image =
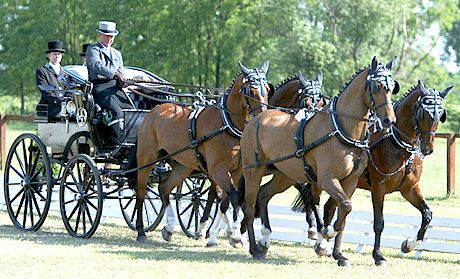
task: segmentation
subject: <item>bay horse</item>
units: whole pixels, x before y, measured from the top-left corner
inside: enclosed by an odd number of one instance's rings
[[[266,78],[269,62],[265,61],[261,68],[249,69],[239,62],[241,72],[234,80],[232,85],[220,99],[218,106],[208,106],[196,111],[189,108],[169,103],[158,105],[149,112],[139,127],[136,158],[138,166],[145,166],[166,155],[172,170],[165,180],[160,182],[158,187],[162,202],[161,210],[166,213],[166,225],[162,230],[162,235],[165,240],[171,240],[175,220],[175,216],[169,198],[170,192],[194,171],[206,172],[212,183],[224,191],[228,198],[223,198],[214,224],[218,224],[227,210],[231,201],[234,210],[231,241],[235,243],[242,242],[236,213],[238,206],[236,191],[229,174],[234,156],[238,153],[241,133],[248,119],[265,110],[267,105],[270,88]],[[136,222],[136,228],[138,232],[137,241],[146,241],[142,218],[143,203],[151,168],[144,168],[137,171],[136,205],[138,212]],[[211,232],[211,244],[217,243],[217,233]]]
[[[306,79],[299,70],[299,73],[287,78],[275,87],[274,94],[268,94],[268,107],[278,109],[289,108],[290,113],[296,113],[301,107],[310,110],[316,107],[322,107],[326,102],[322,94],[321,89],[323,77],[322,72],[318,73],[316,80]],[[208,197],[200,223],[199,229],[196,233],[195,239],[200,239],[203,235],[202,230],[206,227],[210,214],[212,202],[216,199],[216,195],[211,191]],[[228,219],[224,217],[227,227],[227,231],[229,224]],[[230,234],[228,230],[226,234]]]
[[[367,154],[364,150],[368,147],[367,124],[370,111],[375,112],[386,130],[396,121],[390,95],[398,92],[399,86],[391,76],[395,58],[386,65],[379,63],[374,56],[371,66],[357,72],[348,84],[322,113],[318,113],[308,121],[297,122],[292,115],[278,110],[268,110],[261,113],[250,121],[243,132],[240,145],[243,169],[243,176],[239,183],[239,194],[245,217],[242,223],[242,232],[247,228],[250,244],[250,252],[255,259],[264,258],[268,247],[256,243],[253,226],[256,200],[262,177],[270,170],[275,173],[270,183],[284,191],[295,183],[314,182],[339,202],[339,214],[334,226],[328,226],[321,235],[326,238],[332,238],[344,229],[346,215],[351,211],[351,202],[350,198],[354,191],[359,177],[367,164]],[[333,255],[340,265],[349,265],[348,259],[340,252]],[[271,230],[265,226],[262,233],[270,234]],[[336,239],[336,244],[340,246],[341,239]]]
[[[404,198],[420,211],[422,218],[421,225],[415,240],[406,239],[401,246],[401,251],[405,253],[410,252],[422,243],[425,233],[432,218],[432,213],[423,196],[419,185],[423,164],[423,158],[433,152],[433,141],[439,122],[445,122],[447,115],[442,102],[453,86],[449,86],[440,92],[432,88],[425,88],[423,82],[419,80],[417,85],[411,88],[394,106],[397,122],[386,135],[381,132],[373,133],[370,138],[370,162],[358,181],[358,188],[365,189],[371,191],[374,215],[374,230],[375,236],[373,253],[372,254],[376,265],[386,265],[386,260],[381,253],[380,248],[381,235],[384,228],[383,208],[384,196],[389,193],[399,191]],[[315,193],[315,187],[312,194],[308,188],[300,192],[304,194],[302,204],[314,202],[317,207],[319,203],[319,193]],[[337,204],[333,199],[329,199],[325,205],[324,222],[328,223],[333,217],[335,208]],[[294,204],[301,202],[298,197]],[[304,206],[297,206],[297,210]],[[307,205],[308,210],[311,205]],[[311,213],[306,215],[311,217]]]

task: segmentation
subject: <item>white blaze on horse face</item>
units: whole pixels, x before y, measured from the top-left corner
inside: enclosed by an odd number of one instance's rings
[[[173,232],[175,223],[175,215],[172,207],[171,204],[169,204],[166,209],[166,214],[167,218],[166,219],[167,223],[166,227],[165,227],[168,232]]]

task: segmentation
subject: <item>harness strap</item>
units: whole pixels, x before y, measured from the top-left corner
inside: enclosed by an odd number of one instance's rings
[[[304,135],[305,127],[308,122],[310,118],[303,118],[297,127],[295,138],[294,138],[296,143],[297,149],[297,151],[301,150],[305,147],[304,144]],[[302,159],[304,164],[304,173],[308,179],[312,182],[316,183],[317,181],[317,177],[314,173],[312,168],[307,162],[305,156],[302,155]]]
[[[196,125],[197,119],[199,114],[203,111],[204,107],[201,107],[201,108],[192,112],[189,118],[189,127],[188,131],[189,135],[189,138],[191,142],[196,143],[197,138],[196,137]],[[190,147],[195,149],[196,154],[197,164],[201,172],[207,172],[207,165],[206,161],[204,157],[198,150],[198,145],[193,147]]]
[[[225,106],[226,106],[226,101],[228,97],[228,95],[223,95],[219,100],[219,107],[221,118],[225,127],[227,128],[229,133],[233,136],[237,138],[241,138],[242,134],[242,130],[241,132],[237,127],[235,127],[231,120],[230,116]]]

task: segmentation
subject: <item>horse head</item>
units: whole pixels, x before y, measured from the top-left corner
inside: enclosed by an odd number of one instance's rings
[[[299,71],[299,77],[300,87],[298,91],[299,96],[300,100],[300,107],[310,109],[316,107],[320,107],[324,105],[323,100],[322,92],[321,91],[323,75],[321,70],[318,75],[316,80],[305,79],[302,73]]]
[[[447,115],[446,111],[442,104],[442,102],[449,92],[454,86],[452,85],[446,88],[441,92],[433,88],[426,88],[422,81],[418,80],[418,87],[420,94],[417,102],[414,106],[412,116],[412,123],[415,129],[418,142],[420,146],[420,150],[424,156],[432,153],[434,148],[433,142],[439,122],[444,123],[446,119]]]
[[[273,93],[273,87],[268,82],[266,76],[269,66],[269,62],[267,59],[259,69],[255,68],[249,69],[240,62],[238,62],[243,76],[243,79],[240,91],[243,95],[245,100],[244,105],[248,110],[251,115],[256,114],[267,109],[268,100],[268,96]]]
[[[394,67],[396,56],[386,65],[378,62],[375,56],[371,61],[371,66],[368,72],[366,87],[369,93],[366,103],[371,110],[377,115],[384,128],[388,128],[397,121],[395,116],[391,99],[391,94],[397,94],[399,91],[399,83],[393,79],[391,71]]]

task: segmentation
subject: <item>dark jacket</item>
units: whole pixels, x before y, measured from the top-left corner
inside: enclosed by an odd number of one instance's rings
[[[50,85],[59,88],[60,84],[58,80],[64,77],[60,76],[64,74],[62,68],[59,76],[48,63],[42,67],[38,68],[36,71],[36,80],[37,86],[42,85]],[[63,99],[63,97],[58,95],[61,93],[58,91],[47,91],[39,89],[41,93],[41,98],[38,104],[48,104],[48,115],[53,116],[60,112],[61,106],[61,102]]]

